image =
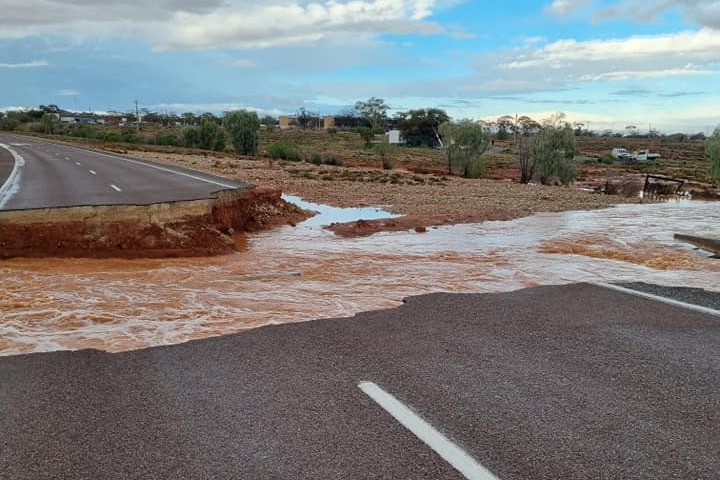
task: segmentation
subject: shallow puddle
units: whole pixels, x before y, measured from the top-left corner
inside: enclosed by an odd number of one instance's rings
[[[717,203],[685,202],[650,205],[626,205],[606,210],[537,215],[513,221],[443,227],[423,233],[383,233],[356,239],[340,238],[322,228],[323,223],[353,220],[368,212],[328,212],[303,224],[247,237],[244,251],[226,257],[160,260],[17,259],[0,263],[0,355],[63,349],[94,348],[111,351],[120,351],[238,332],[263,325],[350,315],[361,311],[398,306],[404,297],[438,291],[467,292],[509,291],[530,286],[588,281],[640,281],[720,290],[720,260],[710,259],[673,240],[673,233],[720,235],[720,210]],[[370,209],[380,216],[388,213]]]

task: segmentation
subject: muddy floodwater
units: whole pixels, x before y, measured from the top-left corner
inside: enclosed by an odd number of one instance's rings
[[[306,223],[237,239],[243,251],[225,257],[162,260],[16,259],[0,263],[0,355],[67,349],[94,348],[109,351],[120,351],[238,332],[263,325],[351,315],[361,311],[396,307],[404,297],[438,291],[463,292],[501,292],[539,285],[592,281],[642,281],[668,285],[699,287],[720,291],[720,261],[673,240],[673,233],[720,235],[720,204],[686,201],[651,205],[626,205],[599,211],[541,214],[513,221],[441,227],[424,233],[383,233],[363,238],[340,238],[322,228],[322,224],[386,215],[377,209],[352,212],[327,209]]]

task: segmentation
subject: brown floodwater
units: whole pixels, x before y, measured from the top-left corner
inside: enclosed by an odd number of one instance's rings
[[[323,223],[371,215],[382,216],[382,212],[326,210],[306,223],[237,239],[244,250],[225,257],[157,260],[16,259],[0,263],[0,355],[68,349],[94,348],[113,352],[181,342],[240,331],[265,325],[353,315],[360,311],[396,307],[408,296],[440,291],[461,292],[490,292],[509,291],[530,286],[588,281],[643,281],[669,285],[695,286],[720,291],[720,262],[673,240],[673,233],[720,235],[720,210],[717,203],[687,201],[652,205],[625,205],[599,211],[541,214],[513,221],[441,227],[424,233],[383,233],[364,238],[340,238],[321,228]]]

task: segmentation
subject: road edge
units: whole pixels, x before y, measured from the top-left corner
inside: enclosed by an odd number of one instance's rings
[[[653,300],[674,306],[698,312],[715,316],[720,317],[720,310],[716,310],[711,308],[684,302],[636,290],[631,289],[617,285],[601,282],[589,282],[589,284],[599,287],[631,295]]]
[[[19,189],[19,182],[21,170],[25,163],[24,158],[9,145],[0,142],[0,148],[6,149],[13,156],[14,164],[13,168],[7,178],[0,186],[0,209],[2,209],[5,205]]]

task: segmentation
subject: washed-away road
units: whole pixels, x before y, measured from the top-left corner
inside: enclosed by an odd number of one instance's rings
[[[143,205],[161,202],[210,198],[217,191],[230,188],[243,188],[249,185],[200,173],[54,143],[42,139],[8,134],[0,134],[0,210],[8,210],[87,205],[118,205],[122,204]]]
[[[720,479],[720,317],[587,284],[537,288],[502,294],[436,294],[412,298],[399,309],[363,313],[354,317],[266,327],[236,335],[118,354],[90,351],[49,353],[0,358],[0,478],[18,479],[395,479],[695,479]]]

